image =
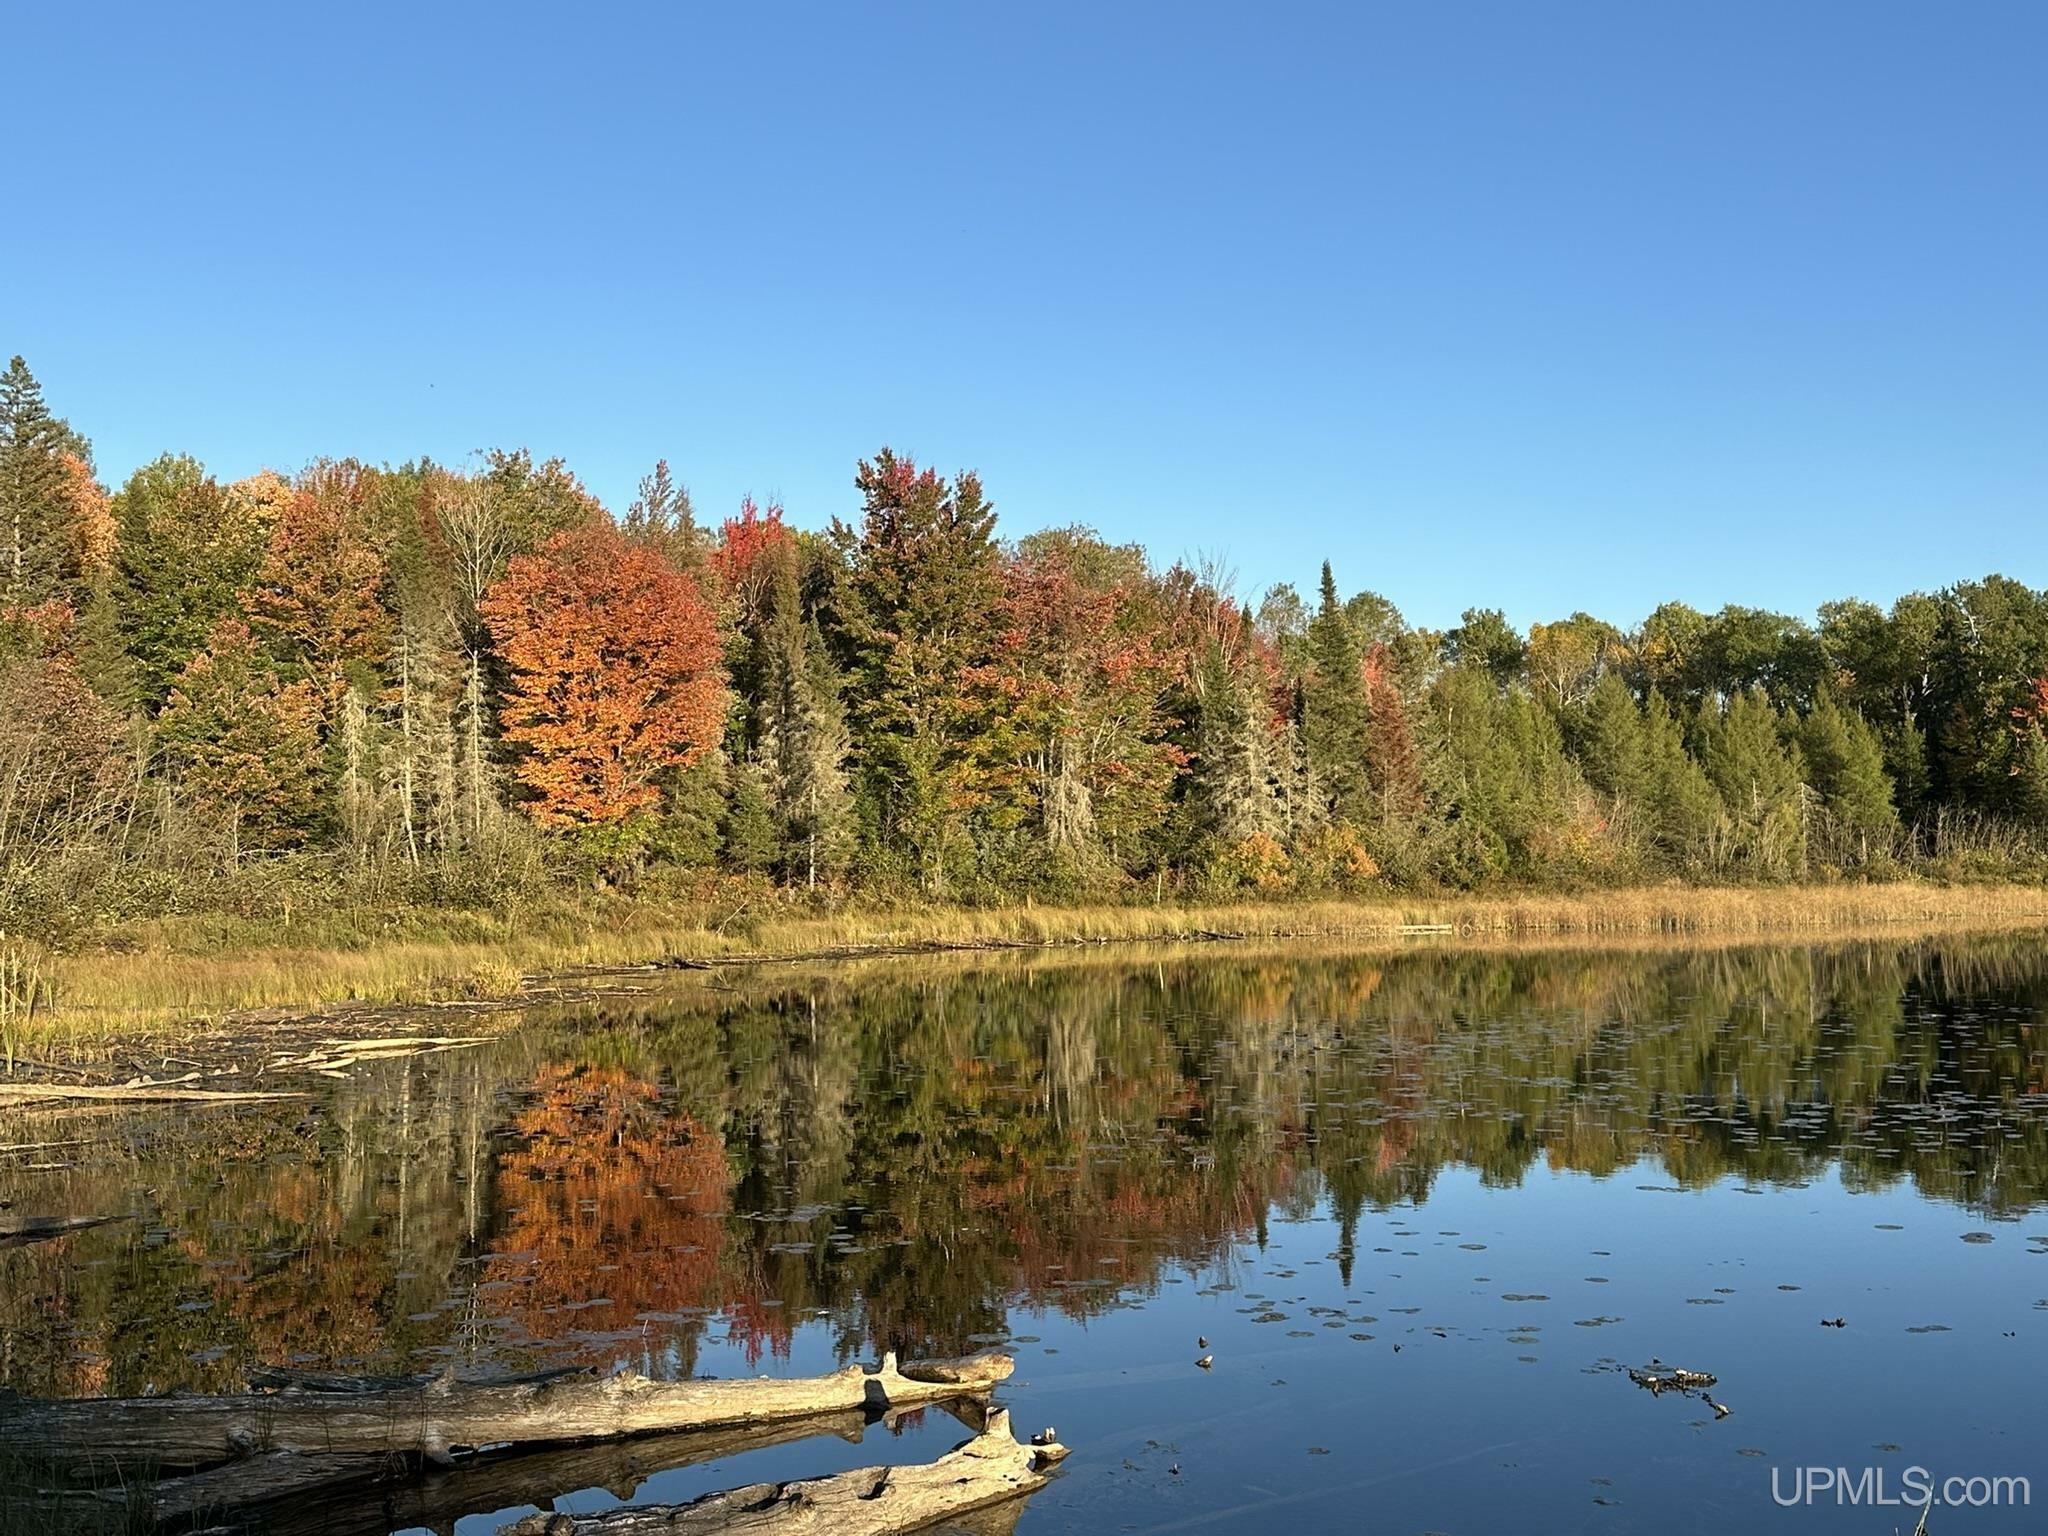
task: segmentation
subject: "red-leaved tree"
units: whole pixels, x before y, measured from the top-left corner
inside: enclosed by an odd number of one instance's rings
[[[481,604],[482,615],[511,678],[501,715],[505,738],[522,749],[514,772],[529,792],[528,810],[541,824],[560,826],[613,824],[658,803],[662,776],[696,762],[718,739],[725,705],[715,618],[694,581],[649,546],[630,542],[606,522],[557,534],[536,553],[515,558]]]

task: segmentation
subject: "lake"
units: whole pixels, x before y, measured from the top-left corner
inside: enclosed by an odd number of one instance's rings
[[[2042,1382],[2048,1358],[2048,948],[2035,933],[1787,948],[1317,951],[1212,946],[694,972],[542,1003],[487,1045],[359,1067],[301,1101],[168,1112],[6,1118],[0,1196],[22,1215],[122,1214],[115,1223],[0,1254],[0,1385],[42,1396],[232,1390],[259,1363],[360,1371],[629,1365],[654,1376],[808,1374],[846,1361],[1007,1347],[1019,1368],[999,1395],[1023,1430],[1053,1425],[1073,1453],[1052,1485],[990,1525],[1022,1532],[1346,1532],[1881,1533],[1912,1530],[1914,1478],[2029,1478],[2032,1507],[2009,1485],[1957,1483],[1953,1496],[1999,1501],[1934,1511],[1929,1533],[2038,1531],[2048,1519]],[[353,1516],[279,1513],[273,1529],[490,1531],[517,1513],[687,1498],[722,1486],[937,1456],[966,1434],[938,1410],[691,1466],[675,1440],[552,1454],[506,1476],[453,1473]],[[1656,1363],[1715,1375],[1707,1392],[1648,1392],[1629,1374]],[[1852,1501],[1805,1468],[1875,1469]]]

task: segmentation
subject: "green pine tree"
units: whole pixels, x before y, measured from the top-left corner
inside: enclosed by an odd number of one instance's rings
[[[1309,667],[1302,689],[1301,734],[1308,761],[1332,815],[1361,823],[1368,818],[1372,806],[1369,752],[1369,713],[1360,645],[1340,602],[1329,562],[1322,564],[1319,612],[1308,628]]]
[[[1797,737],[1809,780],[1834,828],[1858,840],[1888,839],[1899,827],[1880,740],[1860,716],[1841,709],[1831,696],[1823,696],[1802,723]]]
[[[993,510],[972,474],[948,481],[884,450],[856,474],[866,507],[860,530],[841,534],[850,565],[839,614],[852,661],[847,690],[860,765],[859,800],[871,862],[884,873],[893,869],[934,894],[952,889],[974,873],[973,809],[988,799],[989,746],[967,692],[970,676],[992,653],[999,574]]]
[[[1696,726],[1702,763],[1722,802],[1732,834],[1725,859],[1747,873],[1773,879],[1794,878],[1804,872],[1806,857],[1805,783],[1798,747],[1791,740],[1797,724],[1782,719],[1761,687],[1734,694],[1722,708],[1711,699],[1703,701]]]
[[[18,354],[0,377],[0,606],[19,611],[62,596],[75,543],[66,491],[65,454],[88,458],[89,446],[48,410],[38,383]]]
[[[1679,871],[1704,871],[1713,864],[1715,836],[1723,818],[1719,796],[1699,761],[1687,750],[1683,728],[1660,692],[1651,691],[1643,715],[1644,794],[1653,846],[1666,866]]]
[[[1589,783],[1597,790],[1623,804],[1642,807],[1650,799],[1651,771],[1644,714],[1619,673],[1611,670],[1602,674],[1585,703],[1577,709],[1570,721],[1570,739],[1574,755]]]
[[[763,768],[753,757],[735,757],[729,766],[724,810],[720,831],[721,853],[726,866],[739,873],[760,873],[769,870],[777,860],[778,841]]]

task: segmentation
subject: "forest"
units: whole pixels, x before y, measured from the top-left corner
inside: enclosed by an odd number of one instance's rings
[[[461,466],[328,460],[222,484],[192,457],[164,455],[113,488],[16,356],[0,395],[0,929],[54,935],[95,923],[294,900],[486,908],[548,890],[686,891],[733,881],[792,899],[1131,899],[1888,878],[2038,878],[2048,861],[2048,594],[1997,574],[1879,605],[1845,598],[1806,619],[1731,605],[1711,614],[1668,601],[1628,628],[1581,612],[1522,631],[1481,607],[1444,632],[1411,626],[1385,596],[1344,587],[1326,563],[1313,587],[1240,596],[1225,571],[1154,562],[1081,526],[1001,538],[991,497],[972,472],[947,477],[884,448],[855,468],[847,519],[810,531],[749,500],[712,525],[662,462],[615,516],[558,460],[492,450]]]

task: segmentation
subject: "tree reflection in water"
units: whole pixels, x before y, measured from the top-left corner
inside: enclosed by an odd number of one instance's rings
[[[24,1212],[138,1212],[139,1219],[0,1255],[0,1383],[33,1393],[221,1389],[259,1360],[371,1368],[453,1361],[629,1360],[651,1372],[688,1373],[707,1335],[738,1342],[753,1360],[786,1352],[803,1322],[825,1325],[840,1355],[963,1350],[1004,1333],[1019,1308],[1092,1316],[1185,1271],[1213,1273],[1275,1217],[1328,1208],[1339,1220],[1347,1279],[1361,1212],[1426,1197],[1441,1170],[1459,1164],[1510,1187],[1536,1166],[1608,1176],[1649,1158],[1675,1185],[1800,1183],[1835,1164],[1851,1188],[1912,1181],[1924,1195],[2008,1217],[2048,1199],[2048,1086],[2040,1027],[2048,977],[2037,937],[1728,950],[1198,954],[882,964],[734,977],[708,988],[537,1009],[520,1030],[478,1051],[393,1062],[337,1084],[315,1103],[200,1116],[121,1117],[57,1169],[0,1157],[0,1195]]]

